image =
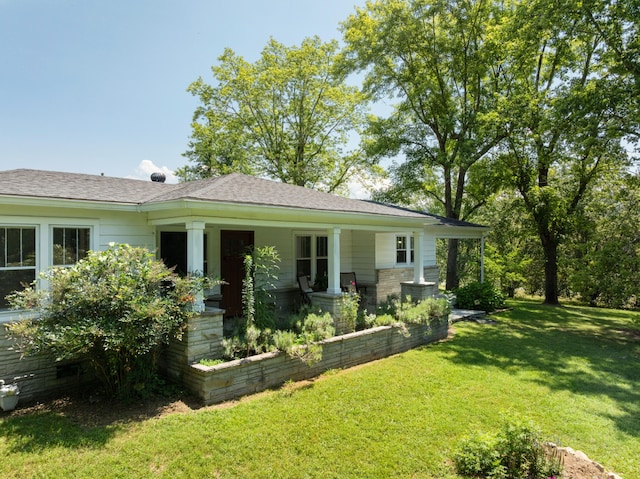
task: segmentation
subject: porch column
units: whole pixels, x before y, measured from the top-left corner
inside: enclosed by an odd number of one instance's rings
[[[413,282],[417,284],[421,284],[425,282],[424,275],[424,231],[425,230],[421,229],[413,232],[413,236],[414,240],[414,275]]]
[[[201,221],[186,222],[187,238],[187,272],[203,274],[204,258],[204,233],[205,223]],[[195,292],[196,297],[193,310],[201,312],[205,310],[204,301],[204,292],[201,290]]]
[[[328,283],[327,294],[341,294],[340,281],[340,228],[332,228],[327,231],[328,239]]]

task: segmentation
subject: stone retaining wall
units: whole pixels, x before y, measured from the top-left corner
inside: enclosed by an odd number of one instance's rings
[[[0,324],[0,378],[7,383],[13,383],[15,378],[20,390],[20,401],[26,401],[78,388],[91,378],[87,373],[87,366],[78,362],[56,362],[53,357],[42,354],[21,358],[20,354],[15,348],[15,343],[7,337],[6,329],[4,324]]]
[[[205,311],[191,319],[180,340],[171,339],[169,344],[160,360],[160,368],[166,373],[169,378],[178,382],[182,381],[182,375],[185,365],[197,362],[204,358],[221,358],[223,354],[222,340],[223,336],[223,318],[224,310],[216,308],[209,308]]]
[[[330,369],[346,368],[395,354],[445,338],[448,333],[448,319],[444,318],[430,327],[423,325],[408,325],[410,335],[406,338],[397,327],[385,326],[334,337],[322,342],[323,348],[322,359],[310,366],[299,359],[291,357],[281,352],[266,353],[213,366],[193,364],[184,369],[182,375],[182,383],[194,393],[206,404],[212,404],[250,394],[283,384],[287,380],[301,380],[314,377]]]

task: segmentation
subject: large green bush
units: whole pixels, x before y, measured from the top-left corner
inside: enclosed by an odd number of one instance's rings
[[[491,312],[504,306],[504,297],[502,293],[487,282],[474,282],[456,290],[456,307],[464,309],[481,310],[487,312]]]
[[[92,251],[84,258],[71,267],[52,269],[42,274],[46,287],[36,288],[35,283],[29,288],[8,297],[12,308],[35,312],[36,319],[23,319],[8,325],[9,334],[17,341],[20,351],[26,355],[41,352],[52,354],[56,360],[88,360],[108,395],[122,397],[148,394],[157,380],[156,365],[159,347],[180,334],[192,315],[196,289],[204,286],[202,278],[180,278],[147,250],[126,245],[112,245],[105,251]]]

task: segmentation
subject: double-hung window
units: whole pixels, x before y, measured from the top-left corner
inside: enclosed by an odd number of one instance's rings
[[[397,235],[396,238],[396,264],[414,264],[414,237],[411,235]]]
[[[9,294],[23,289],[34,281],[36,277],[36,227],[22,227],[18,226],[4,227],[0,226],[0,308],[8,308],[8,303],[5,297]]]
[[[328,237],[319,235],[300,235],[295,237],[296,243],[296,276],[305,275],[309,277],[313,283],[318,278],[326,276],[328,271]]]
[[[90,248],[90,228],[68,227],[53,227],[53,266],[70,266],[74,264],[79,260],[85,257]]]

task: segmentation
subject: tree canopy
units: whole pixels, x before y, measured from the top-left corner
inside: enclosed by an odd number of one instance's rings
[[[502,30],[503,50],[508,66],[509,90],[506,99],[509,115],[509,132],[502,157],[507,187],[512,186],[522,196],[527,213],[533,218],[544,253],[545,265],[545,302],[553,304],[558,303],[558,247],[570,230],[572,222],[587,193],[598,178],[606,174],[621,174],[629,164],[628,155],[622,145],[630,120],[627,110],[627,93],[618,76],[610,75],[613,67],[604,38],[571,2],[564,3],[547,0],[517,2],[508,23]]]
[[[381,0],[368,2],[342,24],[346,44],[344,61],[355,71],[366,71],[364,88],[378,99],[389,97],[397,102],[391,116],[370,122],[365,143],[368,154],[400,158],[391,169],[393,186],[376,197],[414,206],[424,205],[453,219],[470,219],[500,191],[517,193],[538,237],[544,261],[531,263],[544,265],[545,301],[553,304],[558,302],[558,248],[571,232],[575,217],[596,181],[606,175],[621,175],[630,164],[629,147],[638,138],[638,62],[635,53],[638,47],[638,2],[518,0],[497,3],[483,0]],[[457,242],[450,240],[447,264],[447,289],[457,286]]]
[[[209,85],[201,78],[191,84],[188,91],[200,99],[201,104],[194,113],[190,149],[184,154],[192,162],[177,172],[183,180],[206,177],[236,171],[275,179],[283,182],[330,192],[344,191],[350,178],[369,172],[371,164],[358,148],[348,149],[353,135],[358,133],[365,119],[365,97],[357,88],[346,83],[346,74],[336,66],[339,48],[337,41],[323,42],[317,37],[304,39],[300,46],[287,47],[271,39],[256,62],[250,63],[227,48],[212,68],[215,84]]]
[[[345,43],[345,61],[353,71],[366,71],[364,89],[379,99],[389,97],[397,102],[393,113],[387,118],[377,118],[370,122],[365,142],[368,154],[381,157],[404,156],[404,161],[392,168],[393,186],[376,197],[399,203],[412,204],[415,200],[453,219],[470,219],[476,210],[483,205],[498,186],[486,164],[488,154],[506,135],[507,131],[502,119],[500,97],[505,88],[500,60],[500,46],[493,41],[492,33],[501,21],[501,9],[492,2],[461,0],[387,0],[367,3],[342,24]],[[458,280],[456,274],[457,240],[449,243],[449,256],[447,268],[447,288],[457,287]]]

